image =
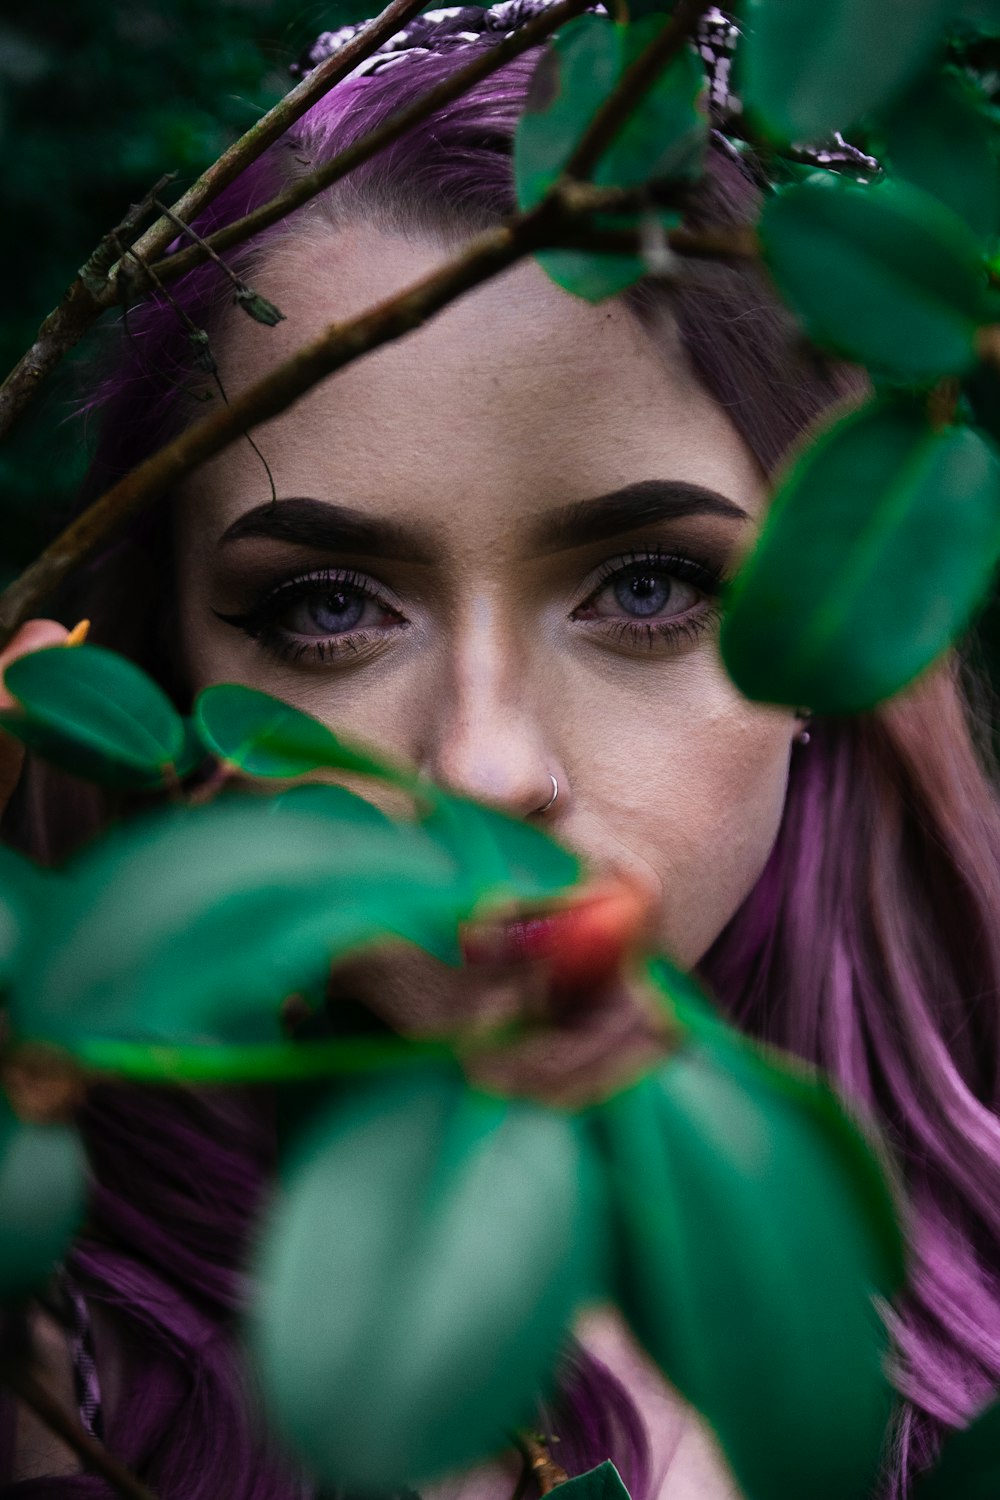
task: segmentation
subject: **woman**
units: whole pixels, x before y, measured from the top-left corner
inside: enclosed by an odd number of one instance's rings
[[[947,1428],[962,1425],[1000,1383],[1000,1129],[997,1121],[998,813],[953,656],[896,701],[855,720],[828,723],[744,701],[726,677],[717,650],[718,592],[754,539],[774,470],[810,422],[865,387],[860,375],[797,354],[784,315],[752,269],[715,265],[681,290],[651,280],[606,304],[577,302],[526,261],[459,300],[417,333],[368,355],[200,471],[67,588],[53,613],[94,619],[93,638],[141,660],[183,706],[209,681],[249,682],[411,762],[434,778],[547,828],[601,873],[622,873],[649,892],[658,944],[702,977],[741,1026],[828,1069],[849,1101],[882,1124],[906,1171],[913,1217],[913,1284],[897,1318],[899,1417],[886,1458],[885,1493],[902,1497]],[[105,1439],[168,1500],[291,1496],[299,1491],[280,1463],[261,1462],[229,1337],[245,1246],[271,1150],[265,1099],[95,1089],[83,1121],[97,1177],[91,1222],[73,1257],[71,1289],[95,1336]],[[537,53],[510,64],[231,261],[286,317],[266,332],[229,307],[229,287],[209,265],[130,314],[119,363],[94,402],[104,414],[88,497],[189,421],[207,385],[176,307],[208,331],[228,398],[320,328],[400,289],[513,207],[509,147]],[[722,1500],[736,1491],[712,1440],[610,1318],[581,1327],[552,1422],[569,1473],[614,1456],[636,1500]],[[386,58],[341,84],[205,213],[202,234],[231,220],[372,127],[525,16],[508,5],[418,22]],[[338,988],[399,1028],[418,1031],[469,1011],[515,1012],[522,998],[508,968],[443,976],[418,954],[354,963]],[[4,836],[44,860],[57,860],[116,811],[89,788],[32,764],[11,801]],[[717,136],[691,220],[752,220],[759,196],[749,167]],[[72,1470],[73,1460],[8,1412],[10,1494],[52,1493],[42,1476]],[[445,1488],[450,1495],[501,1497],[515,1487],[517,1464],[504,1457]],[[599,1067],[621,1018],[599,1013],[584,1027],[585,1065]],[[55,1383],[70,1388],[73,1368],[61,1331],[40,1316]],[[48,619],[27,625],[0,661],[66,636]],[[96,1478],[63,1479],[59,1494],[103,1495]],[[6,746],[3,774],[15,781],[17,752]]]

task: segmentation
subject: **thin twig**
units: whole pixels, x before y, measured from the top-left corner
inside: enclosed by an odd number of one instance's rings
[[[36,1416],[77,1455],[85,1467],[101,1475],[116,1492],[127,1500],[156,1500],[155,1494],[125,1466],[115,1458],[74,1419],[34,1375],[27,1371],[6,1365],[2,1373],[2,1380]]]
[[[317,66],[201,175],[173,206],[173,211],[188,223],[251,163],[255,160],[341,78],[423,9],[425,0],[391,0],[384,10],[341,50]],[[103,311],[115,306],[119,293],[114,267],[103,280],[93,271],[96,256],[101,266],[106,235],[57,306],[43,321],[32,344],[0,386],[0,441],[9,433],[63,357],[76,346]],[[162,217],[135,243],[136,252],[148,262],[162,255],[177,233],[168,219]],[[157,193],[163,186],[162,180],[152,192]]]
[[[673,58],[690,39],[705,8],[705,0],[679,0],[669,21],[653,40],[623,73],[613,91],[606,97],[574,149],[564,169],[565,178],[588,179],[602,155],[637,105]]]
[[[122,256],[123,249],[131,246],[142,223],[152,210],[155,202],[169,184],[175,180],[177,173],[172,171],[162,176],[138,203],[132,204],[120,223],[103,238],[78,273],[80,278],[91,291],[96,293],[102,290],[110,270]]]
[[[208,241],[182,219],[170,208],[157,201],[156,206],[163,215],[170,220],[180,232],[183,237],[188,238],[204,251],[205,256],[218,265],[221,270],[237,291],[243,288],[244,284],[236,274],[221,258]],[[149,268],[149,275],[155,278],[155,285],[162,287],[162,281],[153,269]]]
[[[60,583],[104,541],[207,460],[247,434],[252,427],[279,414],[321,380],[366,353],[413,330],[458,297],[542,247],[587,243],[584,208],[565,209],[558,187],[531,211],[514,217],[503,227],[477,235],[462,252],[395,296],[372,307],[349,322],[331,324],[320,335],[227,406],[206,415],[126,475],[74,520],[0,596],[0,649]],[[617,190],[592,189],[588,199],[577,187],[573,195],[575,204],[591,203],[595,209],[622,200]]]
[[[406,134],[412,127],[459,97],[515,57],[540,44],[568,20],[585,10],[592,0],[566,0],[539,15],[433,87],[412,104],[388,117],[382,124],[267,203],[205,237],[203,250],[193,245],[174,252],[153,266],[162,280],[171,281],[186,274],[205,260],[209,251],[225,251],[272,226]]]

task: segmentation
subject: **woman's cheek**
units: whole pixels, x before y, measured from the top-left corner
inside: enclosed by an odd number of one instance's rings
[[[634,784],[645,785],[645,795],[630,806],[618,826],[636,854],[655,872],[662,891],[658,941],[683,968],[697,964],[755,885],[767,861],[779,831],[786,797],[793,722],[786,711],[760,707],[735,698],[729,710],[685,733],[665,735],[656,758],[642,758]],[[632,840],[624,833],[625,821],[633,830]]]

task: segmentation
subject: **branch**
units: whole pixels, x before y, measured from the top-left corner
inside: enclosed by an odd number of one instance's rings
[[[705,0],[679,0],[670,21],[624,72],[615,88],[602,103],[588,127],[574,149],[564,169],[564,177],[581,179],[589,177],[600,158],[638,103],[691,36],[705,8]]]
[[[355,66],[423,9],[424,0],[391,0],[383,11],[341,50],[320,64],[215,161],[173,207],[175,213],[188,222],[335,84]],[[0,385],[0,441],[11,431],[58,363],[83,337],[102,312],[114,305],[118,297],[117,276],[112,268],[103,269],[103,249],[111,236],[105,236],[54,310],[43,321],[31,347]],[[178,232],[166,217],[161,217],[140,239],[135,248],[141,258],[148,261],[162,254]],[[160,181],[149,196],[155,196],[163,185]],[[120,228],[128,228],[128,214]],[[95,261],[100,274],[94,274]]]
[[[224,251],[250,238],[284,218],[407,133],[415,125],[462,95],[478,82],[496,72],[510,60],[542,42],[566,21],[583,12],[592,0],[564,0],[549,11],[543,12],[434,87],[411,105],[396,112],[375,129],[270,201],[205,238],[203,247],[196,245],[177,251],[155,264],[152,268],[163,282],[183,276],[215,252]]]
[[[155,1494],[126,1467],[116,1459],[74,1419],[32,1373],[7,1366],[3,1372],[3,1381],[30,1410],[78,1456],[85,1468],[101,1475],[116,1492],[127,1500],[156,1500]]]

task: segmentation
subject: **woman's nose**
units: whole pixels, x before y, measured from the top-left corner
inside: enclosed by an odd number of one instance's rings
[[[436,781],[458,793],[489,804],[508,814],[526,819],[544,814],[547,821],[563,813],[569,801],[567,781],[554,741],[551,724],[545,723],[541,707],[525,679],[523,658],[489,632],[469,630],[435,687],[435,698],[428,708],[429,721],[419,757],[421,768]]]

